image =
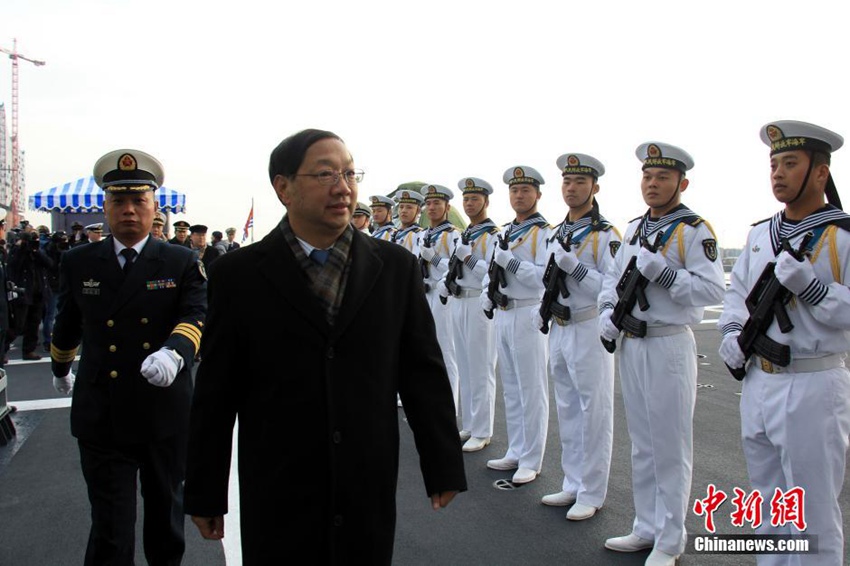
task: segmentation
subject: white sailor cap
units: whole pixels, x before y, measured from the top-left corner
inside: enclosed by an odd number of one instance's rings
[[[427,200],[433,198],[440,198],[449,201],[454,197],[453,192],[447,187],[440,185],[428,184],[423,186],[421,190],[424,194],[424,199]]]
[[[155,190],[163,185],[164,173],[162,164],[154,157],[142,151],[130,149],[119,149],[108,153],[100,158],[95,164],[93,172],[96,184],[105,192],[145,191]]]
[[[405,203],[420,206],[424,203],[424,196],[416,190],[404,189],[396,192],[394,196],[395,201],[399,204]]]
[[[380,206],[384,206],[391,209],[395,203],[391,198],[381,195],[375,195],[370,197],[370,206],[373,207]]]
[[[91,232],[102,233],[103,223],[92,223],[94,224],[87,225],[85,228],[86,231]]]
[[[489,195],[493,193],[493,187],[486,181],[482,179],[474,177],[466,177],[458,181],[458,187],[462,192],[463,194],[474,193]]]
[[[530,184],[538,187],[545,183],[541,174],[533,168],[528,166],[521,165],[508,168],[503,175],[503,182],[510,186],[518,184]]]
[[[353,214],[356,215],[364,215],[371,218],[372,213],[370,207],[363,203],[358,201]]]
[[[784,120],[770,123],[762,127],[760,133],[761,140],[771,148],[771,155],[788,151],[799,150],[817,151],[823,153],[830,154],[842,147],[844,140],[842,136],[824,128],[816,125],[804,122],[791,120]]]
[[[557,158],[556,163],[562,174],[563,175],[590,175],[597,178],[605,174],[605,170],[604,165],[597,159],[589,155],[578,153],[567,153]]]
[[[694,167],[694,159],[684,150],[678,147],[668,144],[660,142],[647,142],[640,145],[636,150],[636,155],[639,160],[643,162],[643,170],[654,167],[672,169],[677,170],[683,173]]]

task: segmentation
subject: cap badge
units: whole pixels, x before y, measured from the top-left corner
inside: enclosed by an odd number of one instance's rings
[[[650,144],[647,149],[647,154],[649,158],[657,158],[661,157],[662,153],[659,147],[654,144]]]
[[[405,199],[409,199],[410,197],[410,196],[409,192],[405,191],[403,191],[401,197]]]
[[[783,138],[784,135],[781,129],[774,125],[768,125],[767,128],[767,136],[771,142],[775,142]]]
[[[430,195],[437,194],[437,189],[433,185],[429,185],[426,193]]]
[[[524,171],[521,167],[516,167],[514,170],[513,175],[514,173],[514,178],[518,178],[523,177],[525,176]]]
[[[133,171],[137,169],[137,163],[135,158],[130,154],[124,154],[120,156],[118,166],[121,171]]]
[[[371,203],[376,204],[380,201],[379,200],[376,196],[372,196],[374,197],[371,197]]]
[[[579,165],[580,163],[579,159],[574,155],[570,155],[567,160],[567,164],[571,167],[575,167]]]
[[[473,180],[474,179],[468,178],[465,181],[465,186],[468,188],[472,188],[476,185],[475,184]]]

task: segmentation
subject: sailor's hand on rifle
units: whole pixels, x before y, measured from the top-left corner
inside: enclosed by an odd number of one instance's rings
[[[553,253],[555,261],[560,269],[571,275],[578,265],[579,262],[575,253],[566,251],[560,246],[556,246]]]
[[[421,246],[419,251],[422,258],[426,261],[430,262],[437,254],[437,252],[435,248],[431,246],[427,247],[425,246]]]
[[[455,249],[455,253],[456,257],[463,261],[472,254],[472,250],[470,245],[461,243],[458,243]]]
[[[605,340],[610,342],[615,341],[618,337],[620,332],[611,320],[613,313],[613,309],[606,309],[600,313],[598,320],[598,325],[600,336]]]
[[[803,293],[806,289],[816,278],[812,265],[808,259],[803,257],[802,261],[798,261],[795,257],[786,251],[782,251],[777,258],[774,272],[777,279],[783,286],[796,295]]]
[[[440,280],[437,284],[437,289],[439,296],[444,298],[448,298],[451,294],[444,280]]]
[[[488,312],[493,310],[494,306],[492,302],[489,298],[485,292],[482,292],[479,299],[479,303],[483,311]]]
[[[650,281],[655,281],[661,274],[663,270],[667,265],[665,258],[660,252],[653,252],[642,246],[637,254],[636,267],[645,278]]]
[[[544,327],[544,321],[540,313],[539,309],[534,308],[531,313],[532,322],[532,326],[537,330],[541,331]]]
[[[503,249],[497,246],[495,250],[494,260],[499,266],[503,268],[507,268],[508,264],[511,260],[515,258],[514,254],[508,249]]]
[[[744,354],[737,340],[739,333],[736,332],[725,335],[722,341],[719,349],[719,353],[724,362],[731,368],[740,368],[744,366],[746,359]]]

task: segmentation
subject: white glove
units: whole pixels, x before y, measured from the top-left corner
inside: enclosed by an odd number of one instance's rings
[[[532,313],[531,321],[534,328],[541,331],[544,325],[544,320],[540,314],[539,309],[533,309],[531,315]]]
[[[783,250],[777,258],[774,272],[777,279],[781,284],[794,294],[798,295],[803,292],[816,277],[812,265],[806,257],[802,261],[798,261],[789,253]]]
[[[618,337],[620,332],[611,320],[613,313],[613,309],[605,309],[599,316],[598,321],[598,325],[600,336],[607,341],[615,341]]]
[[[455,254],[459,259],[463,261],[472,254],[472,249],[470,245],[466,244],[458,243],[455,249]]]
[[[494,305],[487,295],[486,292],[482,292],[479,298],[479,303],[483,311],[491,311],[494,309]]]
[[[497,264],[498,265],[506,269],[508,264],[514,258],[514,254],[508,249],[504,250],[498,245],[495,250],[495,255],[494,259]]]
[[[661,253],[657,252],[654,253],[642,246],[637,256],[636,265],[641,274],[650,281],[655,281],[667,265],[665,258]]]
[[[421,257],[426,261],[430,262],[437,254],[436,250],[433,246],[429,247],[421,246],[419,250]]]
[[[67,376],[61,377],[53,376],[53,385],[57,392],[66,395],[68,395],[72,393],[75,380],[75,374],[70,370]]]
[[[568,252],[564,250],[562,246],[557,245],[553,253],[555,261],[561,270],[568,274],[572,274],[579,262],[576,256],[572,251]]]
[[[167,348],[163,348],[148,356],[143,362],[140,371],[142,375],[151,384],[158,387],[167,387],[172,384],[181,368],[182,364],[182,358],[175,352]]]
[[[745,356],[737,340],[740,333],[729,333],[724,336],[719,349],[719,353],[724,362],[730,367],[734,369],[740,368],[745,365]]]
[[[437,291],[440,297],[448,298],[451,294],[444,280],[440,280],[437,284]]]

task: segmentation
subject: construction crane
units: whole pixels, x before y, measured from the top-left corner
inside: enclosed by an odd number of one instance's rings
[[[18,61],[23,60],[42,67],[46,62],[29,58],[17,52],[17,41],[13,38],[13,46],[11,51],[0,46],[0,52],[7,54],[12,61],[12,95],[11,118],[11,149],[12,153],[11,186],[12,199],[11,206],[11,226],[19,224],[21,211],[25,209],[25,205],[20,173],[22,168],[20,161],[21,156],[18,132],[18,113],[19,109],[18,92]]]

